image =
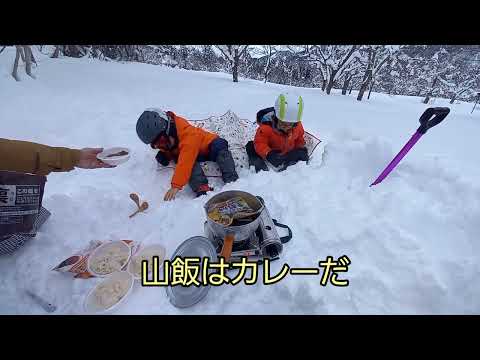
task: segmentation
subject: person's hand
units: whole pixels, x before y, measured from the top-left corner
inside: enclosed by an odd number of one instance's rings
[[[167,166],[169,165],[169,161],[166,157],[164,153],[162,151],[158,151],[157,156],[156,154],[156,159],[158,163],[159,163],[163,166]]]
[[[304,148],[299,148],[292,150],[285,155],[286,157],[286,162],[309,161],[308,151],[307,149],[303,147]]]
[[[178,188],[171,187],[167,192],[164,197],[164,201],[170,201],[174,199],[176,195],[179,190]]]
[[[271,150],[267,155],[266,158],[274,167],[278,167],[283,164],[286,160],[286,157],[281,155],[280,156],[280,152],[275,150]]]
[[[85,169],[108,168],[112,168],[116,166],[110,165],[105,163],[98,159],[97,160],[97,155],[103,151],[103,148],[85,148],[80,150],[80,158],[78,163],[77,163],[76,167]]]

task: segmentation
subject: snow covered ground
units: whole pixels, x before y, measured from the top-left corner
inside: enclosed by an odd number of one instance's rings
[[[233,189],[244,190],[263,197],[273,217],[291,226],[294,237],[285,247],[280,261],[272,263],[272,273],[277,273],[285,262],[294,267],[315,267],[330,254],[334,259],[346,254],[351,261],[348,272],[338,276],[350,280],[349,287],[320,286],[320,275],[290,275],[275,285],[231,285],[212,288],[204,302],[181,311],[170,304],[163,288],[137,288],[115,314],[468,314],[480,312],[480,247],[478,226],[480,215],[480,154],[476,148],[480,129],[480,111],[470,115],[472,104],[464,103],[449,105],[447,100],[437,99],[433,106],[451,106],[451,113],[443,123],[429,131],[384,182],[371,189],[369,185],[416,130],[419,117],[426,107],[418,98],[373,94],[370,100],[357,102],[355,96],[325,95],[318,89],[294,88],[305,100],[304,126],[326,143],[324,158],[315,155],[310,165],[301,164],[282,173],[255,173],[245,170],[238,181],[214,192]],[[131,161],[114,169],[80,170],[49,175],[43,204],[53,214],[34,240],[13,255],[0,257],[0,314],[44,314],[24,293],[24,289],[31,289],[56,304],[58,314],[81,314],[83,298],[98,279],[80,280],[49,270],[92,240],[125,239],[164,244],[169,255],[188,237],[203,234],[203,205],[212,195],[194,200],[188,187],[173,203],[162,202],[163,196],[169,185],[171,170],[156,172],[155,153],[139,141],[135,132],[135,122],[144,108],[154,106],[164,107],[192,120],[225,113],[229,108],[242,118],[252,119],[260,108],[272,105],[278,93],[289,87],[245,79],[232,83],[230,74],[197,72],[143,64],[102,62],[88,59],[50,59],[37,53],[36,80],[28,78],[20,68],[22,82],[15,82],[9,75],[14,56],[11,48],[0,54],[0,107],[1,137],[34,141],[56,146],[81,147],[127,146],[133,150]],[[136,191],[151,204],[148,212],[128,220],[133,204],[127,195]]]

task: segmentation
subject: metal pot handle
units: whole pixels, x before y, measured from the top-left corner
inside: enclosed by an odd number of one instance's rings
[[[289,242],[292,238],[292,232],[289,226],[279,223],[276,219],[272,219],[275,226],[288,229],[288,235],[283,237],[280,237],[280,242],[281,240],[282,244]]]

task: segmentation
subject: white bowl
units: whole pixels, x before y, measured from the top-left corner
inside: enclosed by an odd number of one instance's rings
[[[127,258],[125,262],[120,269],[124,269],[130,260],[131,256],[131,249],[129,245],[122,241],[112,241],[101,245],[92,252],[88,258],[87,263],[87,270],[92,274],[98,277],[105,277],[118,270],[114,270],[110,273],[102,274],[103,273],[98,273],[92,269],[92,263],[96,257],[101,256],[107,251],[112,248],[118,247],[125,251]]]
[[[127,271],[137,280],[141,280],[141,274],[137,275],[134,271],[134,260],[140,257],[146,253],[152,253],[159,257],[159,269],[162,268],[166,253],[166,250],[164,246],[157,244],[152,244],[140,249],[138,253],[133,256],[127,267]],[[149,260],[148,266],[149,274],[151,274],[151,265]]]
[[[97,156],[98,159],[107,164],[112,165],[118,165],[124,163],[129,160],[131,151],[127,148],[121,147],[113,147],[111,148],[105,149],[100,153]],[[107,156],[120,152],[123,151],[128,152],[128,154],[119,156],[109,157]]]
[[[119,271],[112,274],[104,279],[93,288],[90,291],[87,295],[84,302],[84,310],[88,313],[92,314],[99,313],[105,313],[110,312],[117,308],[121,304],[122,304],[131,292],[133,288],[134,283],[134,279],[132,275],[125,271]],[[120,300],[108,307],[105,307],[99,304],[95,296],[96,291],[98,290],[100,286],[108,284],[118,280],[124,282],[126,290]]]

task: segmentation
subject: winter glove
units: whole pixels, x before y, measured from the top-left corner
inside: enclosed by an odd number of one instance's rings
[[[251,162],[250,165],[253,165],[255,168],[256,173],[257,173],[263,170],[263,171],[267,171],[269,170],[267,165],[263,159],[259,157],[258,157]]]
[[[291,151],[286,154],[285,155],[287,164],[289,162],[305,161],[309,161],[308,151],[305,147],[301,148],[298,148]]]
[[[285,156],[280,155],[280,152],[275,150],[272,151],[271,151],[267,154],[266,158],[274,167],[278,167],[283,164],[286,160]]]
[[[157,162],[164,166],[168,166],[169,165],[169,161],[166,157],[162,151],[159,151],[156,156],[156,158]]]
[[[281,169],[278,171],[283,171],[287,169],[290,166],[295,164],[299,161],[308,161],[309,157],[308,154],[308,150],[305,148],[299,148],[291,151],[285,154],[286,159],[282,165],[283,165]]]

